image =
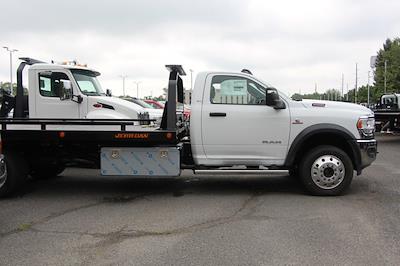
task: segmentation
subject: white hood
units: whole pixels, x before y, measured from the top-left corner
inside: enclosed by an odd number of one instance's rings
[[[89,97],[90,101],[89,106],[91,106],[96,103],[105,104],[113,107],[116,113],[118,113],[130,119],[136,119],[138,118],[138,114],[143,114],[147,111],[146,110],[140,106],[132,102],[127,101],[116,97],[98,96],[93,96]]]
[[[365,113],[365,115],[373,115],[373,111],[363,106],[356,104],[336,101],[332,101],[314,100],[305,99],[300,102],[307,108],[313,108],[321,110],[326,109],[330,110],[334,109],[338,109],[342,110],[345,109],[351,111],[358,111],[361,113]]]

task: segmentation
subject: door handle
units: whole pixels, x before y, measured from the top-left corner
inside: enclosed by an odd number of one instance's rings
[[[226,113],[215,112],[211,112],[210,114],[209,112],[210,117],[226,117]]]

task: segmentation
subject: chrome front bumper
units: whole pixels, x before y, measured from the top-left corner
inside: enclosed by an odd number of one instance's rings
[[[372,164],[373,161],[375,161],[377,153],[377,142],[374,138],[370,140],[357,140],[357,143],[360,150],[361,160],[361,169],[363,169],[368,166]]]

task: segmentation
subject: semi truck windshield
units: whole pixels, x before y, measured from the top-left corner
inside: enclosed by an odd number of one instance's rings
[[[81,70],[72,69],[71,71],[82,93],[89,96],[98,96],[105,95],[105,94],[102,89],[100,84],[96,77],[96,73],[95,73],[91,71]]]

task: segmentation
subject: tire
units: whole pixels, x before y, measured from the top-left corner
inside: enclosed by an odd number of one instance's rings
[[[343,194],[350,185],[351,184],[354,172],[353,165],[348,155],[342,150],[333,146],[318,146],[307,153],[303,159],[299,168],[299,176],[305,188],[311,195],[324,196],[334,196]]]
[[[19,154],[10,152],[4,154],[4,162],[5,162],[0,181],[0,198],[10,196],[22,188],[25,183],[27,179],[28,169],[27,164],[23,156]]]
[[[62,173],[65,169],[65,167],[66,166],[57,164],[55,165],[50,165],[46,167],[47,166],[32,167],[32,169],[30,173],[30,176],[34,179],[38,180],[43,179],[48,179],[56,177]]]

